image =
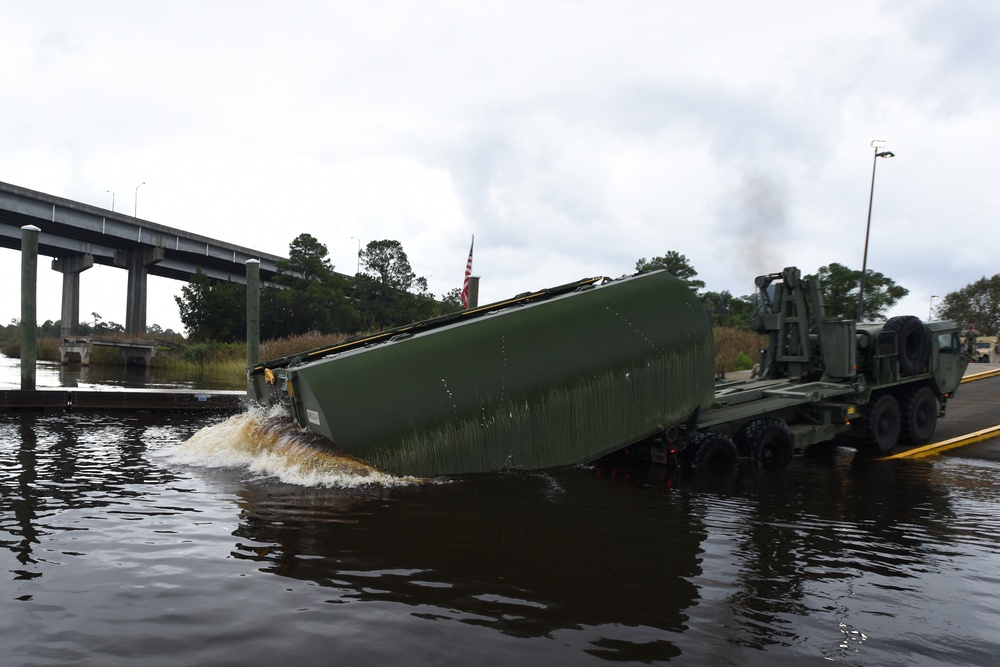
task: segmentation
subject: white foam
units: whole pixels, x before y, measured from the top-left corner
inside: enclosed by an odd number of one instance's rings
[[[219,423],[202,429],[176,448],[169,457],[176,463],[211,468],[243,468],[256,476],[276,478],[285,483],[309,487],[355,488],[365,486],[396,486],[422,482],[419,478],[394,476],[335,449],[327,439],[297,426],[280,408],[254,408]]]

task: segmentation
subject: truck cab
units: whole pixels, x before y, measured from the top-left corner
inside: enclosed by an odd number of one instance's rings
[[[926,322],[925,326],[931,334],[931,353],[929,357],[930,370],[933,375],[935,384],[938,391],[948,397],[952,395],[960,383],[968,364],[968,355],[962,340],[962,334],[954,323],[947,321]]]

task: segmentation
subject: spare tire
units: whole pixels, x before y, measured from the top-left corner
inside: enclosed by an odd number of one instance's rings
[[[930,351],[930,335],[918,317],[914,316],[898,316],[889,319],[883,327],[883,331],[892,331],[896,332],[900,373],[904,376],[914,375],[924,370]]]

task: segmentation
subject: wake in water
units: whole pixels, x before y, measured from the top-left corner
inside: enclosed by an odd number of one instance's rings
[[[328,440],[296,425],[280,407],[253,408],[217,424],[202,429],[176,449],[170,459],[182,464],[214,468],[244,468],[257,475],[275,477],[286,483],[311,487],[353,488],[374,485],[386,486],[419,483],[418,478],[394,476],[335,449]]]

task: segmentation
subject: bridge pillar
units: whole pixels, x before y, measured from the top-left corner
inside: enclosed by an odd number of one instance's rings
[[[164,251],[162,247],[148,248],[119,251],[116,255],[115,264],[128,269],[128,276],[125,330],[127,334],[144,335],[146,331],[147,282],[148,272],[147,267],[164,259]]]
[[[94,266],[94,257],[90,254],[76,254],[69,256],[52,259],[52,269],[63,273],[61,319],[60,336],[64,338],[79,333],[80,273]]]

